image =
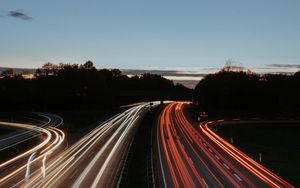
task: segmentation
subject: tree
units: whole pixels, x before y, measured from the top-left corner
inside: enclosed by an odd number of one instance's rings
[[[293,75],[296,77],[300,78],[300,70],[298,71]]]
[[[47,75],[52,74],[50,75],[55,75],[57,72],[58,66],[49,62],[45,64],[44,64],[41,69],[41,71],[39,70],[42,74]]]
[[[233,59],[229,59],[225,61],[225,65],[224,66],[221,70],[223,71],[227,71],[227,72],[231,71],[235,71],[240,72],[245,70],[245,69],[242,63],[238,63],[232,60]]]
[[[118,69],[112,69],[111,71],[113,76],[117,77],[122,76],[122,72]]]
[[[8,106],[17,109],[28,109],[32,108],[44,110],[51,109],[71,109],[94,108],[110,108],[119,104],[140,101],[159,99],[164,95],[172,98],[184,95],[181,86],[174,86],[173,82],[161,76],[157,75],[145,74],[141,76],[137,76],[130,78],[125,75],[118,69],[96,69],[91,61],[88,61],[83,64],[75,64],[67,63],[53,64],[49,62],[44,65],[40,68],[36,70],[36,76],[32,79],[25,79],[20,76],[4,76],[0,77],[0,98],[5,99],[1,104],[2,109],[7,110]]]
[[[90,61],[88,61],[81,66],[83,69],[89,70],[96,69],[94,66],[93,62],[89,60]]]
[[[12,76],[13,74],[13,70],[14,69],[10,68],[5,70],[0,74],[3,76]]]

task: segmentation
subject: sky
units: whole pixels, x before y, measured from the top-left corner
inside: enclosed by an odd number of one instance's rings
[[[222,67],[227,59],[231,59],[238,64],[259,71],[280,70],[297,71],[300,67],[300,0],[144,0],[27,0],[0,0],[0,66],[31,68],[41,67],[45,62],[60,63],[83,63],[88,60],[92,60],[98,68],[108,68],[135,69],[200,71],[210,69],[214,70]]]

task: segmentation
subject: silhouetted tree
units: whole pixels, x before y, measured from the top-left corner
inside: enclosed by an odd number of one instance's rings
[[[281,74],[272,74],[258,75],[252,72],[232,71],[223,69],[223,70],[217,73],[208,75],[198,83],[195,89],[195,102],[202,108],[213,113],[269,113],[299,112],[299,106],[300,102],[299,93],[300,79],[297,79],[297,72],[294,76]]]
[[[44,64],[41,69],[42,70],[40,70],[42,74],[49,75],[49,74],[54,75],[55,75],[58,69],[58,66],[49,62],[45,64]]]
[[[25,109],[32,108],[44,110],[51,108],[61,109],[64,108],[70,109],[83,108],[111,108],[123,103],[156,99],[160,99],[164,96],[173,97],[171,99],[182,98],[186,96],[186,91],[191,91],[183,87],[174,86],[173,82],[157,75],[146,74],[130,78],[117,69],[108,70],[104,69],[97,70],[94,66],[93,62],[89,61],[83,64],[77,64],[63,63],[57,64],[47,63],[37,70],[34,79],[24,79],[21,77],[5,77],[0,80],[0,99],[6,99],[1,102],[1,108]]]
[[[95,69],[94,65],[92,61],[88,61],[81,66],[83,69],[92,70],[90,69]]]
[[[111,71],[113,76],[115,77],[119,77],[122,76],[122,72],[118,69],[112,69]]]

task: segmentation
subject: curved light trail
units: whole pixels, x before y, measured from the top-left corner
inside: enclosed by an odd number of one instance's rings
[[[247,156],[209,129],[215,122],[202,123],[199,127],[197,124],[192,125],[184,113],[184,107],[189,102],[175,102],[166,106],[160,116],[157,131],[158,157],[160,161],[160,171],[161,183],[163,187],[294,187]]]
[[[131,108],[122,113],[116,115],[101,124],[65,151],[55,159],[48,163],[45,168],[46,172],[45,177],[40,173],[33,174],[30,179],[19,184],[20,187],[71,187],[75,188],[80,187],[116,187],[120,176],[120,171],[124,161],[123,159],[125,151],[127,151],[137,129],[139,120],[151,107],[150,103],[139,103],[134,105],[130,105]],[[154,102],[153,105],[158,105],[160,102]]]
[[[30,133],[34,131],[37,134],[29,136],[28,140],[37,136],[42,136],[40,137],[45,139],[40,143],[32,148],[0,164],[0,187],[15,187],[21,182],[29,179],[33,174],[38,172],[41,168],[44,169],[47,161],[47,156],[48,156],[59,148],[65,140],[65,135],[62,131],[55,127],[60,125],[62,123],[62,119],[60,117],[51,115],[41,115],[50,120],[41,126],[7,122],[0,122],[0,125],[9,126],[19,129],[24,129],[24,132],[9,137],[13,146],[23,141],[19,141],[19,137],[23,138],[24,134]],[[12,146],[7,147],[11,148]]]
[[[219,122],[217,121],[211,121],[213,122],[204,123],[200,125],[200,128],[203,132],[208,137],[213,141],[218,144],[219,148],[220,147],[241,164],[250,171],[269,185],[273,187],[294,187],[288,183],[284,180],[252,159],[248,156],[246,155],[223,139],[211,130],[209,127],[214,125],[215,124]]]

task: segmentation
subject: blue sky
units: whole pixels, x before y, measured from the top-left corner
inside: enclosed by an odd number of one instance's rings
[[[0,0],[0,66],[25,67],[38,67],[47,62],[83,63],[87,60],[92,60],[98,68],[172,69],[218,68],[223,66],[226,59],[230,58],[250,68],[266,67],[271,69],[273,64],[289,65],[289,68],[300,64],[300,0],[180,0],[68,0]],[[19,12],[27,16],[26,18],[12,15],[10,11]]]

